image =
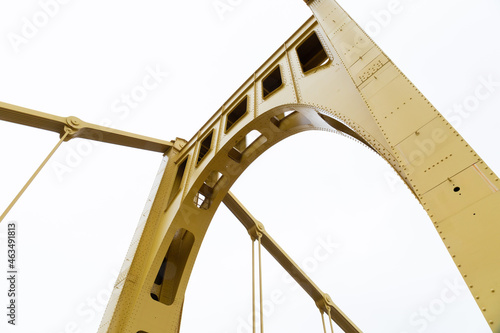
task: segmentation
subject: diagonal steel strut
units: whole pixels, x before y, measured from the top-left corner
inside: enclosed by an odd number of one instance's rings
[[[232,193],[228,192],[223,201],[228,208],[239,220],[251,235],[257,231],[262,234],[262,244],[266,249],[278,262],[295,280],[310,296],[314,300],[320,311],[326,313],[330,312],[332,318],[339,327],[347,333],[357,333],[362,332],[333,302],[329,296],[321,291],[320,289],[293,260],[287,254],[265,230],[260,222],[256,219],[250,213]]]

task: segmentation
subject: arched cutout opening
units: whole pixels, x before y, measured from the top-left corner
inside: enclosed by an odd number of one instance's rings
[[[167,235],[171,235],[179,228],[190,228],[194,236],[201,241],[204,237],[214,213],[229,189],[250,164],[271,147],[285,139],[301,132],[316,130],[332,132],[343,132],[355,138],[354,134],[363,139],[362,143],[366,144],[370,140],[363,137],[341,121],[333,118],[329,122],[319,113],[328,114],[317,107],[307,105],[289,104],[269,110],[258,117],[246,123],[237,131],[229,134],[233,137],[226,138],[224,145],[214,144],[216,151],[197,169],[198,179],[193,178],[189,180],[190,187],[184,189],[185,195],[181,204],[172,208],[180,210],[168,214],[174,218],[170,223],[174,230],[167,230]],[[236,163],[227,153],[239,142],[239,138],[245,137],[253,128],[262,134],[244,150],[245,157]],[[165,304],[183,304],[186,283],[182,283],[182,290],[178,290],[178,285],[175,293],[170,293],[170,297]],[[196,258],[192,258],[186,263],[186,266],[178,280],[188,281]],[[151,272],[148,278],[152,282],[155,276],[157,277],[167,270],[168,261],[165,261],[159,271]],[[172,245],[161,244],[161,247],[170,253]],[[300,182],[304,177],[296,176],[290,183]],[[153,289],[152,293],[161,301],[163,296]],[[196,257],[200,248],[201,243],[197,245],[192,255]],[[213,191],[208,189],[207,179],[214,186]],[[200,209],[205,209],[204,213],[197,214],[196,206]],[[246,154],[247,150],[258,145],[258,148]],[[215,171],[214,178],[215,182],[211,182],[211,175]],[[201,192],[203,196],[199,199],[195,196]],[[194,221],[196,224],[196,228],[189,227]],[[266,138],[265,142],[259,142],[261,137]],[[160,281],[153,286],[158,289]],[[196,220],[189,218],[194,213]],[[162,262],[157,257],[155,262]],[[157,253],[165,253],[163,249]],[[196,201],[193,206],[193,197]],[[286,193],[290,196],[293,192]],[[221,178],[225,181],[217,181]]]
[[[330,141],[336,146],[328,145],[313,151],[317,154],[332,155],[329,159],[316,159],[315,154],[304,154],[304,164],[280,163],[278,155],[266,163],[259,162],[251,165],[239,179],[249,177],[244,189],[253,190],[244,195],[235,188],[231,189],[292,257],[327,292],[338,296],[334,299],[342,310],[358,324],[357,318],[365,318],[366,311],[380,301],[376,296],[381,294],[398,304],[396,317],[406,319],[422,304],[427,305],[434,297],[422,285],[422,280],[430,281],[439,288],[447,288],[445,282],[456,283],[452,275],[442,275],[444,269],[454,270],[453,265],[425,214],[410,194],[402,181],[394,182],[396,175],[380,158],[364,147],[342,138]],[[184,320],[194,314],[208,326],[216,328],[222,317],[247,319],[250,299],[237,297],[236,306],[232,303],[235,291],[242,287],[245,294],[249,278],[248,235],[236,219],[231,216],[225,221],[218,220],[225,215],[216,213],[212,229],[204,241],[203,250],[198,259],[207,262],[216,257],[221,263],[202,264],[199,271],[196,264],[188,289],[183,316]],[[294,323],[293,318],[298,317],[312,325],[316,323],[317,310],[283,271],[265,266],[264,273],[269,279],[265,280],[264,298],[272,312],[268,320],[281,326],[285,332],[288,322]],[[196,310],[208,304],[198,298],[207,282],[204,278],[210,269],[230,276],[203,293],[205,299],[224,299],[229,305],[217,309],[224,315],[210,314],[206,318]],[[320,133],[311,133],[311,138],[299,145],[301,137],[310,136],[305,133],[294,136],[269,149],[267,155],[274,155],[277,150],[287,149],[290,154],[298,154],[322,143],[316,139]],[[293,200],[284,205],[289,199],[319,196],[325,207],[321,214],[312,210],[307,201]],[[231,224],[235,224],[230,240],[224,243],[218,236]],[[431,241],[425,238],[426,249],[419,248],[415,237],[424,235],[427,228]],[[308,312],[293,313],[295,300],[305,302]],[[236,254],[242,257],[243,265],[224,261]],[[242,322],[235,320],[224,326],[225,330],[236,329]],[[298,185],[309,181],[313,183],[306,192],[301,192]],[[427,259],[440,256],[435,262],[424,272]],[[394,327],[382,321],[374,323],[380,331],[385,326]],[[327,271],[336,276],[337,288],[332,290],[331,275]],[[267,206],[268,215],[254,208],[258,206]],[[314,221],[329,224],[327,228],[319,229]],[[338,145],[357,149],[351,156],[349,149],[338,149]],[[384,309],[375,309],[378,317],[384,317]],[[236,247],[238,252],[225,253],[224,249]],[[353,275],[349,280],[343,269],[350,269]],[[361,176],[362,169],[370,169],[369,176]],[[220,294],[223,287],[230,291],[225,297]],[[208,247],[219,247],[223,242],[224,248],[211,251]],[[310,173],[323,174],[325,178],[313,177]],[[258,178],[263,172],[269,172],[268,177]],[[405,204],[398,201],[398,197],[406,197]],[[184,330],[195,326],[185,322]],[[340,172],[335,171],[335,164],[341,164]],[[280,229],[271,228],[270,224],[281,225]],[[280,235],[290,234],[290,241]],[[341,232],[339,228],[342,224],[347,228]],[[260,171],[251,170],[259,164]],[[385,173],[391,176],[389,184]],[[347,257],[341,256],[346,252],[351,252]],[[285,209],[292,214],[282,214]],[[245,281],[240,284],[231,280]],[[314,188],[322,191],[312,193]],[[382,289],[374,288],[379,283]],[[402,281],[402,275],[409,280]],[[414,248],[410,253],[409,244]],[[304,170],[308,163],[311,167]],[[414,208],[403,212],[408,207]]]
[[[176,232],[172,241],[164,258],[154,281],[150,294],[153,299],[166,305],[170,305],[174,302],[180,282],[182,278],[186,264],[192,249],[195,240],[193,233],[185,229],[181,228]]]

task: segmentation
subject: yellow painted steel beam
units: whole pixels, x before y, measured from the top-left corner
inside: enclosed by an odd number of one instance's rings
[[[109,143],[151,151],[165,153],[174,143],[162,140],[105,127],[85,122],[73,116],[66,118],[22,107],[0,102],[0,120],[11,122],[54,132],[59,133],[60,137],[64,136],[67,128],[69,131],[69,135],[67,135],[65,141],[75,138],[80,138]]]
[[[61,136],[64,135],[64,129],[67,125],[66,118],[53,115],[6,103],[0,101],[0,120],[6,121],[28,126],[59,133]]]
[[[237,218],[243,225],[251,235],[259,232],[262,236],[261,242],[264,247],[304,290],[310,296],[321,311],[325,313],[330,312],[332,318],[339,327],[346,333],[357,333],[362,332],[340,309],[331,299],[330,296],[323,292],[310,278],[288,255],[267,232],[262,225],[243,205],[229,190],[223,201],[226,206]]]
[[[69,117],[67,118],[75,132],[72,136],[72,138],[80,138],[109,143],[128,147],[141,149],[156,152],[164,153],[172,147],[173,143],[166,141],[132,133],[105,127],[85,122],[75,117]]]

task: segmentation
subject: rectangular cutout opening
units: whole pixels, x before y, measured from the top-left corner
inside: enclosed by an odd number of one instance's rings
[[[289,110],[291,111],[286,111],[271,118],[271,124],[272,122],[275,126],[279,128],[280,126],[280,122],[284,119],[292,114],[298,111]]]
[[[199,154],[198,155],[197,164],[199,164],[207,154],[210,150],[212,145],[213,134],[213,130],[212,130],[209,135],[208,135],[201,141]]]
[[[329,59],[315,31],[309,37],[296,48],[297,55],[298,55],[301,66],[304,73],[328,63]]]
[[[198,208],[208,210],[210,206],[209,203],[208,198],[200,191],[195,195],[194,202],[197,207]]]
[[[282,131],[286,131],[299,126],[312,125],[311,121],[305,116],[299,112],[295,111],[286,111],[286,112],[279,114],[275,116],[270,119],[271,123],[272,123]]]
[[[267,77],[262,80],[262,88],[263,98],[267,97],[272,93],[281,87],[283,83],[281,75],[280,66],[278,65]]]
[[[226,132],[238,121],[246,114],[247,110],[247,96],[245,96],[245,97],[231,112],[227,114],[226,121],[226,126],[225,130]]]
[[[204,183],[205,184],[213,189],[221,178],[222,178],[223,175],[220,172],[216,171],[212,171],[207,178]]]
[[[215,188],[218,183],[223,176],[220,172],[216,171],[212,171],[202,185],[199,191],[195,194],[194,201],[196,207],[201,209],[208,210],[212,202],[212,199],[214,195]]]
[[[258,130],[252,130],[242,139],[235,144],[233,148],[229,151],[228,156],[237,162],[240,162],[242,158],[244,153],[248,151],[249,148],[253,145],[259,146],[267,141],[267,138],[261,134]]]
[[[179,286],[182,278],[185,267],[194,243],[194,235],[188,230],[181,228],[175,234],[153,284],[150,294],[153,299],[167,305],[173,304]]]
[[[180,188],[185,171],[188,159],[187,156],[178,166],[176,175],[173,183],[172,188],[169,199],[168,204],[169,205],[173,200],[178,193]]]

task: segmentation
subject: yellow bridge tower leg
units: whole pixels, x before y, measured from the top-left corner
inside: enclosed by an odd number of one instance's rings
[[[399,173],[407,182],[430,217],[491,328],[496,332],[500,330],[500,208],[499,179],[446,120],[334,0],[312,0],[306,2],[341,60],[359,94],[361,95],[400,168]]]

